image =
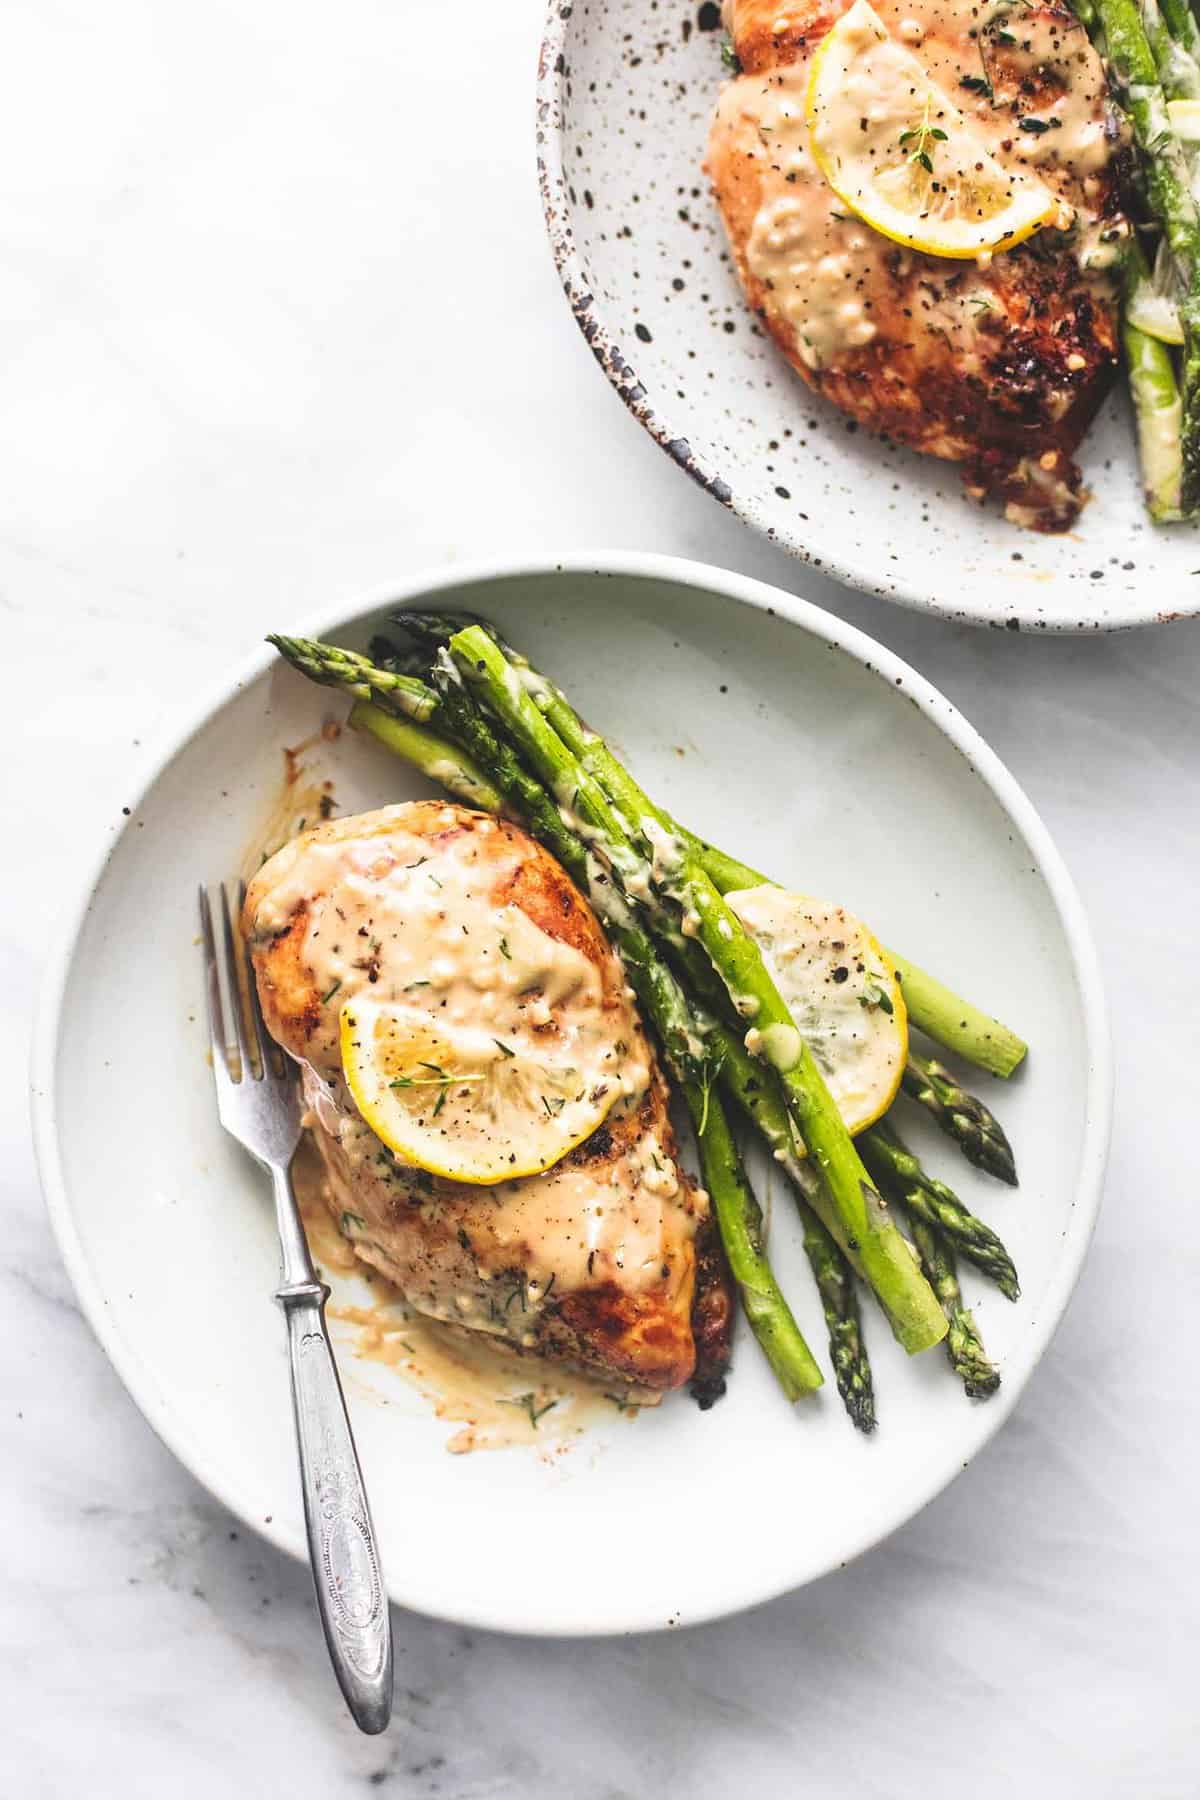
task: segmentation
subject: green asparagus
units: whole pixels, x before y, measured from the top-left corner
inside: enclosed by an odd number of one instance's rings
[[[824,1381],[772,1272],[763,1247],[761,1211],[750,1186],[720,1098],[693,1079],[683,1081],[683,1091],[696,1130],[704,1184],[708,1192],[727,1257],[749,1323],[789,1401],[820,1387]]]
[[[866,1130],[858,1140],[864,1160],[884,1189],[913,1215],[936,1227],[952,1242],[954,1248],[994,1281],[1007,1298],[1015,1301],[1020,1293],[1016,1270],[1008,1253],[998,1236],[972,1213],[946,1184],[927,1174],[920,1163],[885,1120]]]
[[[385,711],[371,701],[355,700],[348,721],[352,728],[370,734],[394,754],[411,763],[467,805],[498,814],[504,810],[504,801],[499,792],[458,745],[436,735],[426,726],[415,724],[406,717]]]
[[[942,1131],[955,1141],[969,1162],[1011,1186],[1018,1185],[1012,1149],[1002,1127],[982,1101],[962,1088],[947,1069],[935,1060],[924,1058],[911,1050],[902,1078],[903,1090],[929,1113]]]
[[[983,1399],[993,1394],[1000,1385],[1000,1376],[987,1357],[972,1313],[965,1307],[957,1276],[954,1255],[946,1238],[924,1219],[914,1215],[910,1221],[913,1239],[926,1275],[945,1310],[949,1327],[945,1342],[950,1364],[962,1380],[967,1396]]]
[[[871,1433],[876,1422],[871,1371],[863,1343],[858,1304],[851,1272],[837,1244],[812,1211],[801,1203],[800,1210],[806,1254],[818,1288],[828,1330],[831,1359],[838,1388],[850,1419],[861,1432]]]

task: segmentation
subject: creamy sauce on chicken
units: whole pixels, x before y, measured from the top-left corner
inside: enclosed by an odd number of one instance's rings
[[[479,1190],[428,1175],[417,1184],[354,1112],[333,1106],[328,1092],[317,1097],[308,1078],[305,1095],[315,1102],[312,1116],[326,1128],[316,1141],[326,1157],[335,1206],[343,1231],[360,1256],[388,1274],[392,1265],[389,1248],[373,1239],[369,1220],[357,1208],[367,1187],[381,1209],[401,1197],[427,1227],[443,1226],[461,1249],[469,1246],[479,1286],[475,1292],[464,1288],[457,1256],[447,1269],[427,1257],[419,1285],[407,1271],[402,1283],[410,1300],[435,1317],[465,1321],[481,1331],[532,1345],[535,1318],[550,1299],[612,1279],[628,1291],[660,1290],[671,1281],[679,1235],[690,1237],[707,1204],[704,1195],[683,1183],[676,1165],[652,1130],[639,1136],[630,1152],[613,1162],[599,1182],[587,1164],[563,1163],[545,1173]]]
[[[403,830],[402,807],[374,816],[396,822],[385,834],[354,835],[336,827],[300,838],[285,848],[272,864],[272,881],[254,911],[254,935],[268,938],[284,931],[301,912],[306,920],[302,954],[317,983],[326,1017],[310,1041],[308,1060],[324,1076],[340,1073],[337,1023],[342,1009],[358,993],[427,1017],[431,1024],[480,1031],[508,1046],[524,1046],[576,1069],[580,1087],[638,1098],[649,1083],[649,1063],[631,1047],[640,1040],[630,1004],[607,1005],[597,967],[583,952],[543,931],[520,907],[493,898],[518,869],[519,852],[495,853],[496,827],[489,819],[430,854],[429,840]]]
[[[357,1277],[366,1285],[369,1303],[337,1293],[327,1307],[329,1319],[352,1328],[354,1356],[389,1369],[426,1399],[436,1417],[460,1426],[445,1442],[450,1454],[525,1446],[557,1454],[584,1431],[619,1416],[632,1420],[644,1406],[657,1404],[661,1397],[646,1390],[614,1384],[607,1387],[560,1369],[550,1375],[542,1365],[495,1341],[424,1317],[411,1308],[397,1288],[361,1262],[335,1222],[328,1179],[311,1132],[306,1133],[292,1167],[293,1183],[311,1252],[319,1271],[327,1277]]]
[[[795,330],[797,353],[809,369],[818,370],[876,338],[871,296],[880,290],[882,268],[928,268],[913,324],[943,334],[962,357],[982,332],[994,332],[1006,323],[1007,295],[991,273],[1000,256],[961,265],[900,248],[852,215],[825,181],[812,156],[805,110],[812,54],[801,54],[793,63],[743,75],[725,85],[717,105],[718,125],[740,132],[759,168],[762,195],[747,242],[746,266],[771,294],[774,308]],[[956,105],[997,161],[1017,179],[1034,178],[1057,194],[1082,276],[1110,296],[1127,226],[1099,215],[1105,186],[1100,178],[1120,137],[1107,107],[1103,69],[1082,27],[1072,19],[1015,5],[988,9],[964,0],[930,0],[917,19],[900,0],[878,0],[877,11],[897,45],[916,54],[928,75]],[[848,87],[838,100],[866,130],[904,116],[903,57],[896,54],[890,86],[885,53],[873,60],[878,89],[867,96]],[[1049,225],[1043,230],[1061,244],[1061,233]]]

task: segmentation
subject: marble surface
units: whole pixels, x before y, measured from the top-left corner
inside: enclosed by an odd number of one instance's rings
[[[539,0],[460,0],[433,42],[429,9],[379,0],[164,8],[143,0],[7,0],[0,79],[0,588],[9,748],[0,773],[8,855],[0,897],[3,1241],[0,1245],[0,1532],[7,1547],[0,1689],[0,1791],[14,1800],[201,1795],[626,1797],[664,1792],[898,1796],[1194,1796],[1200,1784],[1193,1678],[1200,1569],[1194,1520],[1200,1501],[1190,1306],[1200,1275],[1190,1128],[1195,1111],[1200,627],[1052,643],[945,627],[835,589],[753,539],[672,469],[607,390],[562,303],[542,236],[533,176],[531,99]],[[954,1488],[883,1548],[821,1584],[740,1619],[671,1637],[562,1645],[490,1637],[397,1614],[398,1717],[383,1741],[357,1737],[323,1663],[306,1573],[240,1531],[153,1439],[79,1316],[51,1239],[32,1162],[24,1096],[28,1025],[58,906],[92,843],[181,709],[267,628],[406,571],[497,550],[555,545],[654,547],[733,566],[800,590],[878,635],[943,687],[1004,755],[1058,837],[1094,920],[1117,1027],[1119,1095],[1107,1201],[1076,1301],[1015,1418]]]

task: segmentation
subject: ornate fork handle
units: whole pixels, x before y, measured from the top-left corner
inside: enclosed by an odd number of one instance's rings
[[[346,1702],[360,1728],[372,1734],[383,1730],[389,1721],[392,1686],[392,1656],[388,1608],[365,1489],[325,1324],[324,1306],[329,1290],[319,1280],[285,1285],[275,1295],[286,1312],[302,1491],[316,1598],[330,1657]]]

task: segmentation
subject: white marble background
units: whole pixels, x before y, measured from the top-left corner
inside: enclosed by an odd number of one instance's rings
[[[533,177],[532,86],[540,0],[418,8],[411,0],[210,0],[201,8],[150,0],[4,0],[0,7],[0,617],[6,722],[0,945],[4,1237],[0,1241],[0,1521],[6,1584],[0,1627],[0,1793],[12,1799],[383,1794],[617,1800],[666,1792],[990,1800],[1017,1794],[1190,1800],[1200,1789],[1194,1682],[1200,1576],[1195,1334],[1200,1198],[1192,1133],[1197,1107],[1198,627],[1086,642],[959,631],[850,595],[771,552],[672,470],[607,389],[563,306],[542,236]],[[384,1741],[357,1737],[324,1665],[305,1572],[234,1528],[145,1427],[82,1322],[50,1238],[29,1147],[24,1090],[28,1024],[57,906],[163,730],[263,630],[406,571],[504,547],[639,546],[710,559],[795,587],[874,632],[942,686],[1006,757],[1060,840],[1094,920],[1115,1014],[1120,1087],[1109,1191],[1095,1246],[1070,1314],[1012,1424],[953,1489],[883,1548],[842,1573],[750,1616],[668,1638],[563,1645],[502,1639],[397,1615],[399,1708]]]

